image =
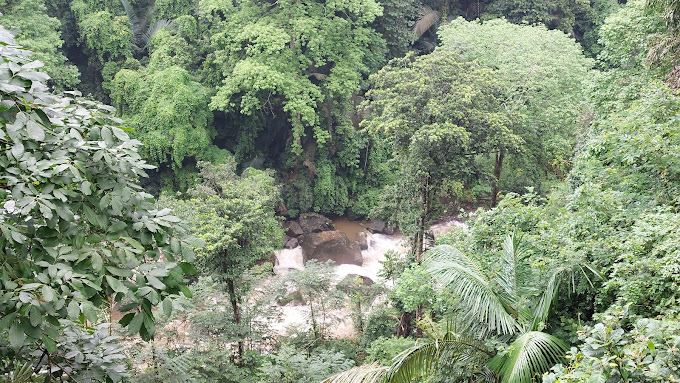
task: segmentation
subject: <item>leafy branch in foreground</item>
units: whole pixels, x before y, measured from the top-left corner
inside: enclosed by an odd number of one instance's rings
[[[158,210],[153,198],[137,184],[151,166],[142,161],[137,151],[140,143],[130,138],[118,119],[112,116],[113,108],[93,102],[51,93],[44,84],[50,77],[36,70],[42,63],[30,60],[30,53],[16,45],[11,33],[0,27],[0,224],[0,283],[3,293],[0,300],[0,364],[6,372],[30,359],[35,373],[74,380],[82,373],[90,379],[120,381],[124,373],[117,361],[115,339],[105,339],[92,325],[99,322],[99,310],[121,303],[120,312],[127,313],[119,322],[131,333],[150,340],[155,330],[153,307],[161,304],[167,314],[190,292],[185,285],[184,274],[196,272],[190,263],[193,258],[193,247],[202,243],[185,234],[185,229],[169,209]],[[105,348],[99,355],[111,356],[97,361],[88,359],[87,353],[101,346]],[[93,371],[101,372],[100,376],[90,377]]]

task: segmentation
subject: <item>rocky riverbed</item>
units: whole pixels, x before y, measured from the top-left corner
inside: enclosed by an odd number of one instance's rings
[[[285,248],[276,252],[275,274],[282,275],[293,269],[303,269],[306,262],[311,259],[322,261],[333,260],[336,265],[334,269],[336,283],[351,275],[356,275],[367,279],[374,283],[383,283],[388,286],[392,281],[386,281],[379,276],[387,251],[395,251],[404,255],[406,250],[402,235],[381,221],[352,221],[343,217],[332,220],[317,214],[308,214],[295,221],[290,221],[285,224],[286,233]],[[309,314],[309,309],[306,305],[290,304],[281,307],[282,314],[280,322],[271,326],[277,333],[284,334],[289,327],[305,328]],[[354,335],[354,331],[348,310],[344,309],[331,314],[340,320],[333,327],[331,335],[335,337],[350,337]],[[430,230],[436,235],[442,235],[456,227],[466,228],[465,223],[452,217],[433,225]]]

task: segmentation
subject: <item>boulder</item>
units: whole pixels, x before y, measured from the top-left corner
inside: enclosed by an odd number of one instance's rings
[[[299,246],[297,238],[290,238],[286,243],[284,246],[284,248],[289,249],[293,249]]]
[[[334,226],[332,222],[326,217],[322,215],[315,213],[305,213],[301,214],[298,220],[300,226],[304,234],[315,233],[334,230]]]
[[[361,250],[367,250],[368,248],[368,243],[367,236],[366,232],[359,232],[357,235],[357,243],[358,243]]]
[[[276,298],[276,303],[280,306],[285,306],[291,304],[294,306],[299,306],[304,304],[304,300],[301,293],[299,289],[289,292],[287,292],[285,296]]]
[[[296,237],[300,235],[304,234],[304,232],[299,224],[295,221],[286,221],[283,225],[285,230],[285,234],[290,237]]]
[[[361,285],[366,286],[370,286],[374,284],[375,283],[370,277],[358,275],[359,274],[347,274],[340,283],[344,285],[348,285],[351,284],[356,285],[359,281]]]
[[[385,230],[387,226],[385,222],[381,220],[372,220],[367,223],[366,228],[372,233],[383,233]]]
[[[311,259],[315,259],[321,262],[325,262],[331,260],[338,264],[353,264],[361,266],[363,261],[359,244],[353,241],[349,240],[345,233],[338,231],[324,231],[324,232],[304,234],[302,243],[303,259],[305,263]]]

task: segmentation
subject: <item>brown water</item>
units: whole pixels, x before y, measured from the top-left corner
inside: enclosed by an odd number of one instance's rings
[[[342,217],[332,219],[332,221],[335,226],[336,230],[340,231],[346,234],[349,239],[354,241],[358,241],[358,234],[361,232],[365,232],[366,230],[361,221],[352,221],[347,218]]]

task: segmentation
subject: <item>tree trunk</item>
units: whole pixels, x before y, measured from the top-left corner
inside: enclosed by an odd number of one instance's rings
[[[152,361],[154,373],[154,381],[155,383],[159,383],[160,372],[159,371],[159,364],[157,354],[157,350],[155,344],[153,344],[152,347]]]
[[[419,337],[423,337],[423,332],[422,328],[418,325],[418,321],[423,318],[423,305],[421,304],[417,306],[416,313],[416,328],[415,326],[416,332],[416,336]]]
[[[495,157],[494,172],[494,179],[492,183],[491,207],[495,207],[497,203],[498,194],[500,193],[500,180],[503,163],[504,158],[505,154],[505,149],[501,148]]]
[[[399,318],[399,322],[397,332],[397,337],[404,337],[404,338],[409,336],[411,331],[411,321],[412,313],[403,311]]]
[[[231,279],[227,280],[228,292],[233,311],[234,319],[236,325],[240,328],[242,322],[240,313],[239,309],[239,305],[238,298],[235,291],[234,281]],[[242,339],[238,341],[238,357],[240,362],[242,358],[244,350],[244,343]]]
[[[424,251],[424,240],[426,219],[429,214],[430,210],[430,204],[429,191],[430,177],[426,176],[425,182],[421,191],[421,201],[423,205],[423,209],[422,213],[419,218],[418,223],[418,231],[416,235],[416,262],[419,263],[421,262],[422,255]]]
[[[320,333],[318,325],[316,319],[316,314],[314,309],[314,305],[312,299],[312,294],[310,294],[309,299],[310,312],[310,316],[312,323],[312,327],[314,335],[316,340],[320,339]]]

